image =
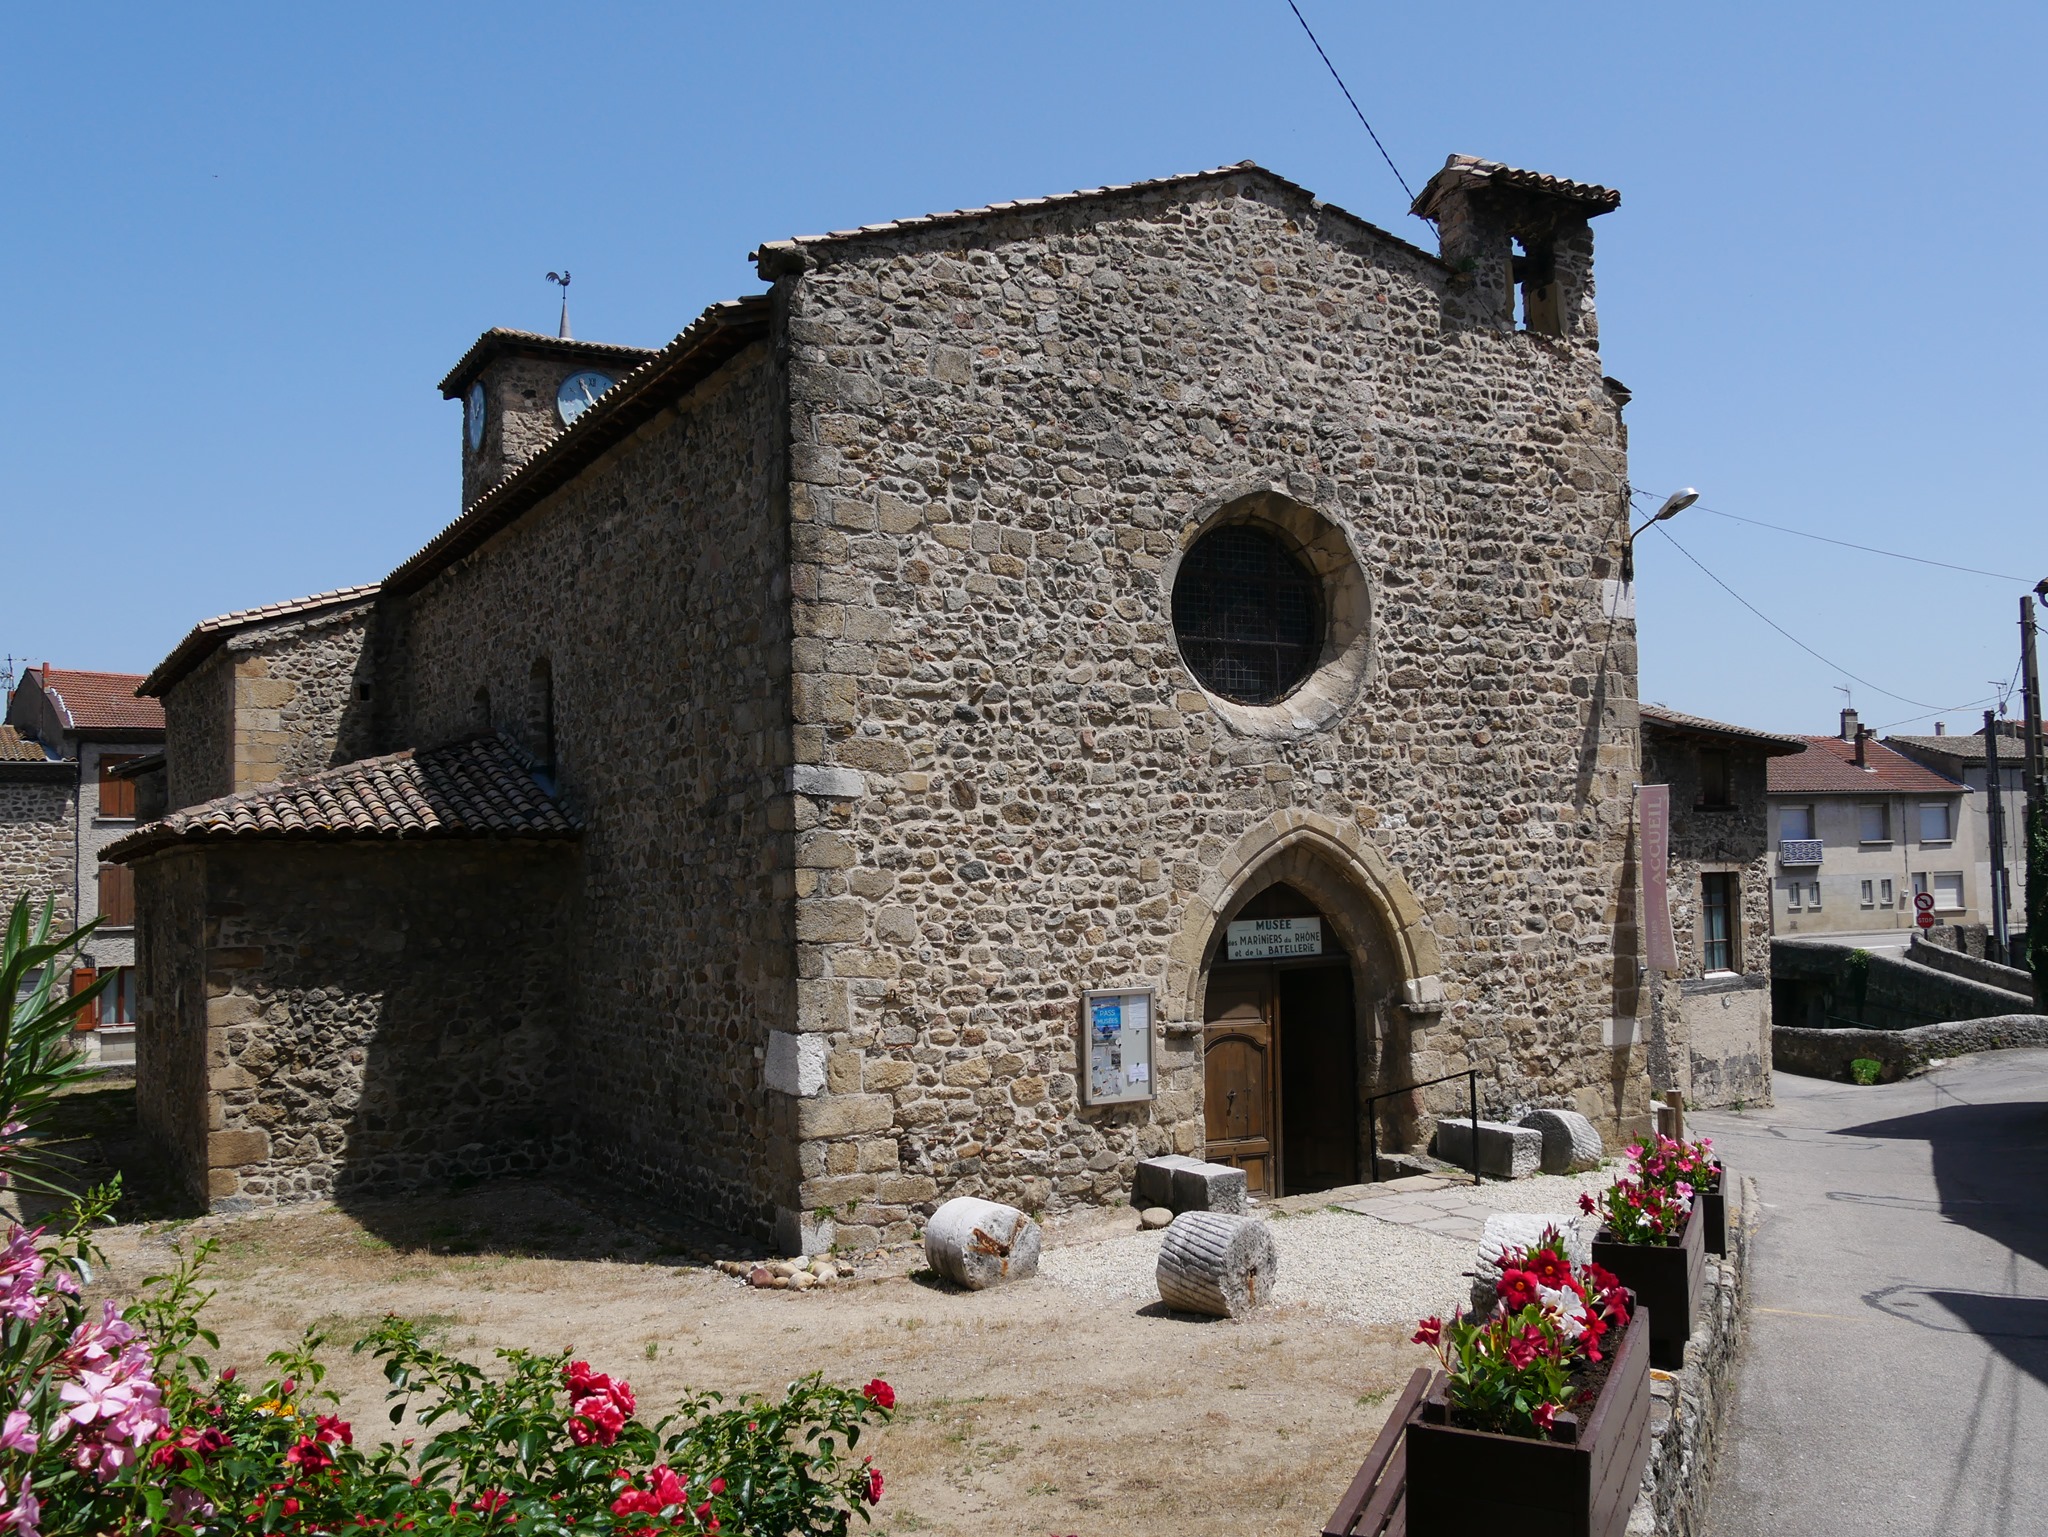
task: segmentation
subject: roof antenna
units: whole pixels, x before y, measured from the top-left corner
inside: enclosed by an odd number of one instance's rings
[[[570,324],[567,307],[567,290],[571,280],[571,273],[565,267],[559,274],[553,271],[547,273],[547,279],[559,285],[562,291],[562,297],[558,337],[565,340],[572,339]]]

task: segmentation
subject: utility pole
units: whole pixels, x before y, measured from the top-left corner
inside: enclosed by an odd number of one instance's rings
[[[1998,752],[1998,721],[1993,711],[1987,710],[1983,714],[1986,761],[1987,818],[1991,864],[1991,898],[1994,936],[1999,962],[2010,963],[2009,880],[2006,858],[2005,820],[2002,796],[2002,772]]]
[[[2041,775],[2041,703],[2034,600],[2032,594],[2021,597],[2021,658],[2024,732],[2025,850],[2028,959],[2035,978],[2037,998],[2048,1004],[2048,802]],[[2048,581],[2038,589],[2048,594]]]

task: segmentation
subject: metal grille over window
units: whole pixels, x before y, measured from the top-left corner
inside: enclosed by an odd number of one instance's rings
[[[1314,669],[1320,650],[1322,618],[1317,579],[1278,538],[1253,525],[1232,525],[1206,534],[1187,552],[1174,585],[1173,620],[1182,653],[1198,679],[1213,692],[1241,704],[1268,704],[1284,697]]]

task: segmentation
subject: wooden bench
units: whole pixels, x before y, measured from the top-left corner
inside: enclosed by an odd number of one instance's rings
[[[1322,1537],[1406,1537],[1406,1459],[1405,1430],[1428,1389],[1433,1373],[1427,1368],[1418,1368],[1412,1375],[1337,1508],[1322,1532]]]

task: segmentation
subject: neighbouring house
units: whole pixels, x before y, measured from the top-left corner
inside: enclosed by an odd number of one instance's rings
[[[1772,911],[1774,933],[1783,936],[1898,932],[1903,942],[1916,924],[1915,896],[1930,894],[1934,914],[1941,923],[1983,922],[1985,911],[1977,830],[1982,818],[1972,813],[1967,785],[1873,739],[1853,709],[1844,709],[1838,736],[1801,737],[1805,751],[1769,762],[1771,834],[1776,853]]]
[[[657,352],[487,332],[440,387],[461,405],[462,512],[379,583],[202,623],[143,685],[168,712],[167,815],[127,839],[146,927],[142,1114],[192,1191],[229,1209],[462,1175],[575,1165],[798,1250],[906,1238],[944,1196],[981,1193],[1038,1209],[1122,1198],[1138,1158],[1175,1151],[1235,1162],[1266,1195],[1357,1180],[1368,1140],[1413,1147],[1466,1091],[1417,1081],[1474,1069],[1487,1114],[1564,1104],[1627,1136],[1649,1124],[1631,793],[1639,768],[1623,388],[1602,373],[1588,222],[1619,202],[1611,190],[1455,156],[1421,194],[1441,250],[1425,252],[1252,165],[768,243],[753,255],[767,292],[714,306]]]
[[[1886,746],[1950,779],[1963,783],[1970,792],[1964,811],[1974,841],[1973,890],[1979,897],[1975,922],[1993,924],[1992,904],[1997,898],[1992,885],[1988,742],[1982,728],[1969,734],[1893,735],[1883,738]],[[2020,722],[1999,721],[1998,752],[2008,919],[2013,933],[2023,932],[2027,925],[2025,839],[2024,737]]]
[[[1655,1088],[1682,1090],[1688,1105],[1710,1107],[1771,1102],[1771,1017],[1772,856],[1766,776],[1774,761],[1805,751],[1805,742],[1645,704],[1641,708],[1643,783],[1670,787],[1668,897],[1678,966],[1654,975],[1649,1012],[1650,1071]]]
[[[77,1019],[89,1055],[110,1065],[133,1062],[138,1011],[133,873],[126,865],[105,859],[106,850],[138,824],[134,782],[122,770],[162,748],[165,718],[159,701],[135,696],[141,675],[52,668],[28,668],[9,696],[0,748],[0,902],[9,907],[23,894],[38,902],[54,896],[62,922],[77,926],[99,919],[68,982],[74,992],[112,972],[108,987]]]

